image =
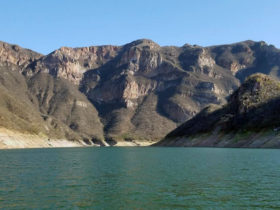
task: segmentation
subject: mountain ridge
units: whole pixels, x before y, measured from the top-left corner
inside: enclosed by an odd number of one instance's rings
[[[107,145],[106,141],[113,145],[128,144],[136,145],[146,141],[152,143],[161,139],[169,132],[185,121],[192,118],[201,110],[211,104],[221,105],[226,103],[226,99],[233,91],[237,89],[247,76],[257,72],[261,72],[279,79],[280,50],[263,42],[245,41],[232,44],[204,47],[186,44],[181,47],[171,46],[160,46],[151,40],[142,39],[120,46],[105,45],[75,48],[62,47],[45,56],[20,47],[0,42],[0,65],[5,71],[18,72],[14,77],[20,77],[26,94],[17,93],[14,97],[21,98],[29,103],[46,124],[49,118],[59,123],[63,128],[60,137],[67,138],[74,136],[73,140],[78,140],[92,145],[96,144]],[[1,82],[5,88],[14,89],[8,85],[10,79],[5,82],[5,77]]]

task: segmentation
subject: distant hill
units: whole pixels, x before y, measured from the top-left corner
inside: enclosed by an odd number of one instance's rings
[[[168,146],[202,146],[225,147],[263,147],[280,148],[280,90],[280,82],[264,74],[255,74],[248,77],[248,79],[231,95],[227,104],[223,106],[210,106],[206,108],[190,120],[184,123],[166,136],[165,139],[155,145]]]
[[[115,145],[137,145],[153,143],[161,139],[168,133],[184,122],[190,119],[210,104],[222,105],[226,103],[227,97],[237,89],[247,76],[258,72],[266,74],[278,79],[280,75],[280,50],[263,42],[246,41],[232,44],[207,47],[187,44],[181,47],[170,46],[162,47],[150,40],[141,39],[122,46],[96,46],[76,48],[63,47],[47,55],[43,55],[8,43],[0,42],[0,97],[1,101],[0,108],[3,114],[0,123],[1,127],[20,132],[26,132],[44,136],[45,139],[67,139],[84,144]]]

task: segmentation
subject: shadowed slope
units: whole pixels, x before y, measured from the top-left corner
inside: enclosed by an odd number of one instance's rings
[[[233,147],[280,147],[280,137],[278,134],[280,123],[279,117],[280,113],[279,109],[280,103],[280,82],[262,74],[256,74],[249,77],[239,89],[230,96],[228,104],[222,107],[215,107],[211,106],[205,109],[193,118],[180,126],[166,136],[164,140],[160,141],[157,145],[181,146],[210,146]]]

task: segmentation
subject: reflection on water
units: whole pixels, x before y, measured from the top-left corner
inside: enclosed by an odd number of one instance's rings
[[[47,149],[0,150],[0,208],[63,208],[67,209],[76,207],[81,208],[87,208],[92,207],[104,209],[164,209],[185,208],[190,207],[199,208],[206,207],[239,208],[257,207],[261,208],[280,207],[280,150],[246,149],[188,148],[111,148],[81,148]]]

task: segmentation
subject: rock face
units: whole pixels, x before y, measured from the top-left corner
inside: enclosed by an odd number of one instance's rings
[[[164,140],[160,141],[157,145],[166,146],[204,146],[227,147],[265,147],[280,148],[280,139],[279,130],[280,122],[279,117],[280,113],[279,109],[280,101],[280,82],[264,74],[254,74],[247,79],[242,86],[231,95],[226,106],[210,106],[206,108],[193,118],[180,126],[168,134]]]
[[[74,84],[79,85],[84,73],[90,69],[94,69],[104,64],[114,58],[119,50],[119,47],[111,46],[106,46],[96,47],[91,47],[75,48],[63,47],[45,56],[33,63],[31,68],[26,71],[31,75],[40,72],[48,73],[56,77],[63,78],[68,80]]]
[[[150,40],[143,39],[132,42],[123,46],[105,46],[74,48],[63,47],[45,56],[16,46],[0,42],[0,65],[3,73],[2,86],[8,90],[13,90],[11,79],[23,81],[16,85],[24,92],[17,92],[12,96],[28,103],[36,111],[38,118],[45,129],[43,133],[47,135],[62,133],[62,137],[83,140],[91,144],[95,142],[102,144],[124,141],[144,140],[157,141],[179,125],[194,116],[210,104],[222,105],[226,103],[226,99],[233,91],[237,89],[247,76],[257,72],[268,74],[279,79],[280,51],[274,47],[263,42],[246,41],[234,44],[208,47],[203,47],[187,44],[181,47],[162,47]],[[12,73],[11,77],[7,78],[3,75]],[[54,130],[60,128],[60,132]]]
[[[3,66],[3,65],[8,66],[14,65],[22,67],[24,67],[36,60],[43,56],[40,54],[27,49],[24,49],[20,47],[17,45],[11,45],[7,43],[3,42],[0,42],[0,65]]]

